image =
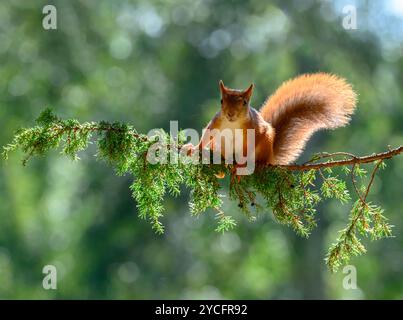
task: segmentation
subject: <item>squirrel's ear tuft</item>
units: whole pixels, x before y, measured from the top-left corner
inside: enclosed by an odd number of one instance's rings
[[[225,92],[226,94],[227,89],[224,84],[222,80],[219,81],[219,86],[221,94],[224,95]]]
[[[247,89],[243,91],[243,93],[244,97],[248,99],[249,100],[251,98],[254,86],[253,82]]]

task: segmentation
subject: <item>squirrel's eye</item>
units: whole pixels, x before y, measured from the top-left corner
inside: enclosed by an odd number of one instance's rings
[[[223,99],[221,99],[220,101],[221,105],[223,103]]]
[[[243,101],[243,105],[245,106],[249,103],[248,102],[245,98]]]

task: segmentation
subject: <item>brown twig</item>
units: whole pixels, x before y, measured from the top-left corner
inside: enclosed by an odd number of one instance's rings
[[[349,159],[339,160],[324,162],[307,164],[295,165],[270,165],[267,167],[278,167],[294,171],[303,171],[322,168],[331,167],[344,166],[348,165],[370,163],[379,160],[389,159],[403,152],[403,146],[381,153],[365,156],[360,157],[351,155]],[[330,153],[327,157],[332,155]],[[336,155],[340,153],[336,153]]]
[[[347,156],[351,158],[357,158],[355,155],[347,152],[338,152],[330,153],[326,152],[322,152],[312,159],[305,162],[302,164],[305,165],[310,164],[321,159],[326,158],[340,156]]]
[[[365,203],[365,201],[362,197],[361,193],[358,188],[355,177],[355,168],[356,166],[355,162],[352,166],[351,171],[351,178],[352,184],[357,195],[360,199],[363,204]]]
[[[372,172],[369,183],[368,184],[365,193],[363,197],[361,195],[359,196],[360,200],[361,201],[363,206],[360,211],[354,219],[351,224],[349,228],[349,231],[353,230],[359,218],[360,219],[362,216],[364,211],[364,207],[367,207],[368,209],[368,205],[366,201],[367,198],[373,182],[377,171],[382,163],[382,161],[379,161],[375,166]]]

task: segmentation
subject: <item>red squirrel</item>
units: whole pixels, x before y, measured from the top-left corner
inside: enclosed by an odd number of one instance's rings
[[[302,152],[308,140],[313,133],[321,129],[332,129],[346,125],[354,111],[356,102],[356,95],[351,86],[345,80],[334,75],[323,73],[301,75],[284,83],[265,102],[259,111],[251,107],[250,103],[253,90],[253,83],[245,90],[238,90],[227,88],[221,80],[219,84],[221,95],[221,108],[209,123],[198,145],[194,146],[189,144],[184,146],[191,153],[198,149],[209,147],[214,149],[214,145],[217,141],[217,136],[211,134],[211,130],[220,132],[226,129],[242,129],[244,141],[234,143],[231,150],[246,153],[247,144],[246,133],[247,129],[254,129],[254,159],[257,164],[285,165],[294,162]],[[220,151],[225,158],[225,143],[223,140]]]

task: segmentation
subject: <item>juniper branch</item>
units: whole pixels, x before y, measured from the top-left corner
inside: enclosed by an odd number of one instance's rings
[[[300,165],[261,166],[257,168],[253,174],[238,179],[234,178],[234,167],[221,164],[192,164],[186,156],[175,153],[185,142],[184,136],[180,133],[177,142],[168,134],[161,130],[159,135],[149,137],[139,133],[132,127],[123,123],[93,122],[80,123],[74,119],[61,119],[47,109],[38,117],[36,127],[17,130],[12,143],[3,147],[3,158],[7,159],[10,152],[19,149],[25,153],[24,166],[31,157],[44,155],[51,150],[61,148],[61,153],[75,160],[79,159],[77,154],[86,148],[94,139],[98,147],[97,157],[109,163],[119,175],[132,174],[133,182],[130,188],[137,203],[139,217],[150,221],[154,230],[159,233],[165,232],[161,221],[164,210],[163,202],[166,195],[179,196],[181,184],[190,189],[191,198],[189,204],[191,215],[198,215],[210,208],[215,210],[218,223],[216,230],[220,232],[229,230],[235,227],[236,221],[221,210],[222,198],[220,191],[227,180],[217,180],[217,174],[223,172],[230,177],[229,186],[230,198],[238,202],[239,207],[249,220],[253,221],[256,213],[266,210],[271,211],[278,222],[292,227],[298,234],[307,237],[316,224],[315,217],[317,204],[324,198],[335,199],[344,204],[351,199],[346,183],[332,170],[338,170],[347,174],[351,172],[352,185],[358,197],[350,213],[349,223],[329,250],[326,260],[330,270],[335,271],[342,264],[348,262],[352,256],[363,253],[365,249],[358,238],[358,233],[376,239],[391,236],[391,228],[380,207],[372,205],[367,199],[377,170],[384,167],[384,161],[402,153],[403,146],[381,153],[358,157],[348,152],[325,153],[317,154],[309,161]],[[359,166],[376,162],[363,197],[359,191],[356,182],[356,176],[365,177],[367,172]],[[146,159],[151,146],[158,142],[168,148],[168,154],[157,148],[158,153],[161,157],[166,156],[168,161],[163,163],[152,163]],[[262,204],[257,203],[258,195],[263,199]]]

